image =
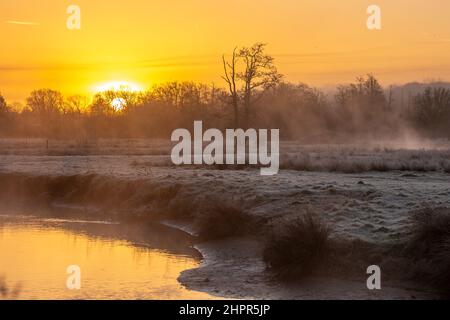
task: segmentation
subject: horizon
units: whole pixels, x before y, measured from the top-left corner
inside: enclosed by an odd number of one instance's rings
[[[93,84],[84,92],[65,92],[52,87],[37,87],[32,89],[20,99],[11,100],[4,92],[0,91],[0,95],[4,97],[11,106],[18,104],[24,107],[26,104],[26,100],[34,90],[54,90],[59,92],[66,97],[76,96],[78,95],[93,100],[96,94],[100,94],[109,91],[143,93],[153,92],[151,91],[156,87],[173,82],[181,83],[188,82],[192,82],[197,84],[214,85],[214,87],[226,90],[226,85],[222,83],[219,85],[213,82],[204,82],[191,80],[187,79],[182,81],[175,79],[174,80],[155,83],[147,86],[145,83],[140,83],[124,81],[115,81]],[[354,82],[359,77],[363,77],[372,73],[367,73],[355,75],[352,79],[346,82],[331,84],[326,84],[315,86],[310,83],[299,81],[286,81],[284,77],[281,83],[295,84],[305,84],[324,93],[326,97],[335,94],[339,85],[348,85]],[[434,86],[440,84],[446,84],[450,85],[450,80],[439,78],[434,79],[412,80],[407,82],[399,83],[379,83],[384,90],[389,90],[389,88],[399,88],[413,84]],[[376,75],[373,76],[378,79]]]
[[[377,3],[382,9],[382,30],[370,31],[365,26],[369,1],[351,0],[341,4],[331,1],[286,1],[281,4],[263,1],[255,7],[251,1],[240,2],[238,9],[233,10],[217,1],[209,2],[198,0],[187,3],[180,1],[169,4],[159,1],[131,0],[127,11],[117,2],[101,0],[94,3],[84,0],[76,1],[81,10],[81,30],[66,29],[67,4],[52,0],[31,3],[26,0],[19,0],[12,3],[0,3],[0,30],[9,48],[0,52],[0,91],[10,102],[23,102],[33,89],[50,88],[60,91],[65,95],[80,94],[91,96],[97,92],[95,88],[111,82],[133,83],[144,89],[154,85],[175,80],[208,83],[223,87],[221,58],[222,54],[230,54],[235,46],[249,45],[258,41],[268,43],[267,52],[275,58],[275,63],[287,82],[303,82],[318,88],[327,88],[352,82],[356,76],[373,73],[384,86],[433,80],[450,81],[450,62],[445,62],[450,53],[450,23],[445,15],[450,4],[437,1],[398,1],[394,3],[384,0]],[[253,16],[246,20],[250,12]]]
[[[66,98],[77,96],[87,98],[90,105],[94,100],[96,95],[105,93],[109,91],[120,93],[121,92],[127,92],[139,94],[146,94],[152,92],[153,89],[171,82],[171,81],[156,83],[151,86],[146,86],[142,83],[137,84],[137,83],[122,81],[114,81],[93,85],[92,86],[88,93],[76,92],[67,93],[54,88],[44,87],[34,88],[24,96],[22,100],[10,100],[1,90],[0,95],[4,97],[6,101],[14,111],[21,111],[21,109],[17,110],[16,108],[25,108],[27,104],[27,99],[32,92],[39,90],[54,90],[59,92]],[[414,80],[404,83],[380,84],[383,90],[386,90],[400,88],[414,84],[432,87],[438,85],[450,85],[450,80],[440,79],[426,79],[422,81]],[[326,99],[333,99],[332,95],[336,93],[339,85],[348,85],[355,81],[350,81],[344,83],[328,84],[320,86],[312,86],[311,84],[298,81],[284,81],[281,83],[295,84],[305,84],[314,89],[318,90],[324,94]],[[213,83],[208,84],[203,82],[187,80],[183,81],[173,80],[173,82],[182,83],[185,82],[192,82],[198,84],[213,85],[217,88],[226,89],[226,85],[217,85]],[[353,78],[353,80],[360,76],[363,77],[371,73],[365,73],[367,74],[358,75]]]

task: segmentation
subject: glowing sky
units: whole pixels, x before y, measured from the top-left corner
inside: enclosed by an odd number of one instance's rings
[[[190,80],[221,84],[221,54],[232,50],[237,45],[249,45],[258,41],[269,43],[268,52],[274,55],[280,71],[291,81],[301,81],[319,86],[351,81],[357,75],[372,72],[385,84],[432,79],[450,80],[450,1],[446,0],[281,0],[129,0],[125,1],[111,0],[1,0],[0,5],[0,91],[10,100],[23,100],[32,89],[49,87],[60,90],[65,94],[80,93],[91,93],[104,83],[122,81],[148,86],[154,83],[172,80]],[[366,27],[366,10],[369,4],[378,4],[382,10],[382,31],[369,31]],[[73,31],[66,29],[66,9],[71,3],[81,7],[81,30]]]

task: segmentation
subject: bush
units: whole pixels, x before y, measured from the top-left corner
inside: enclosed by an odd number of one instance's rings
[[[411,258],[414,263],[414,278],[420,279],[447,294],[450,294],[450,208],[427,208],[413,213],[413,233],[407,245],[406,250],[407,255]]]
[[[264,260],[272,271],[281,278],[288,279],[295,277],[301,277],[313,274],[321,265],[325,264],[329,256],[330,250],[329,230],[317,215],[307,212],[306,214],[292,222],[287,222],[281,225],[279,230],[274,230],[265,247],[263,255]]]

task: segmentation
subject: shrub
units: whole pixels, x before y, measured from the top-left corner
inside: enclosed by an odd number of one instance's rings
[[[320,265],[325,264],[329,256],[330,251],[329,230],[318,216],[308,211],[307,213],[293,221],[286,222],[280,226],[280,230],[274,230],[265,247],[263,255],[264,260],[272,271],[281,278],[288,279],[295,277],[301,277],[309,275],[315,272]]]
[[[414,263],[414,274],[415,278],[420,279],[447,294],[450,294],[450,208],[427,208],[413,213],[413,232],[406,248],[407,255],[411,258]]]

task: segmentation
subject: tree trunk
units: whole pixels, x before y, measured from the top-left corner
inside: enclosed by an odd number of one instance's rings
[[[244,125],[245,129],[248,129],[249,125],[250,113],[250,100],[251,92],[250,87],[251,86],[247,85],[245,90],[244,107],[245,108],[244,113],[245,111],[244,117],[245,117],[244,121]]]
[[[237,98],[235,95],[233,98],[234,117],[234,127],[237,128],[239,127],[239,120],[238,107],[238,103]]]

